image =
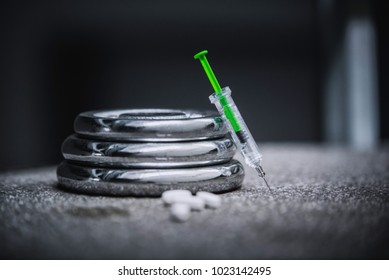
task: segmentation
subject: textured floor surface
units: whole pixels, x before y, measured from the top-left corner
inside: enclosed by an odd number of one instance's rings
[[[175,223],[170,220],[169,213],[159,198],[122,198],[91,196],[75,194],[61,190],[56,184],[55,166],[0,174],[0,258],[46,259],[238,259],[356,259],[389,258],[389,149],[385,148],[373,153],[356,153],[346,149],[307,145],[264,145],[264,167],[268,175],[268,180],[275,192],[272,198],[261,180],[256,177],[253,170],[246,168],[246,175],[242,189],[233,192],[222,194],[223,204],[219,209],[194,212],[187,223]]]

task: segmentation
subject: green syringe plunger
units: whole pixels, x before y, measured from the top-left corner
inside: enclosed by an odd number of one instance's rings
[[[227,100],[222,94],[223,89],[221,87],[205,55],[209,52],[205,50],[200,52],[195,55],[194,56],[195,59],[199,59],[208,78],[211,84],[223,107],[224,112],[227,118],[231,124],[233,128],[234,131],[237,132],[241,131],[241,127],[234,113],[231,109],[229,105]]]
[[[206,57],[206,54],[208,54],[208,51],[206,50],[200,52],[195,55],[194,56],[195,59],[199,59],[211,84],[215,92],[216,93],[220,93],[222,92],[222,88],[221,88],[219,83],[215,75],[214,74],[212,69]]]

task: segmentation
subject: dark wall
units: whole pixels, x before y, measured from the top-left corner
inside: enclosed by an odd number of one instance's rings
[[[209,50],[209,59],[222,85],[229,85],[233,92],[233,96],[257,141],[321,141],[321,116],[319,80],[317,17],[316,2],[311,0],[288,1],[277,0],[257,1],[244,0],[234,1],[89,1],[14,1],[0,9],[1,54],[0,73],[0,89],[1,95],[0,116],[2,124],[0,146],[0,169],[7,169],[57,163],[61,159],[60,146],[65,137],[72,133],[73,120],[79,112],[94,109],[155,107],[213,109],[207,98],[212,90],[198,62],[193,60],[193,55],[204,48]]]
[[[383,0],[378,0],[375,6],[375,14],[377,21],[378,45],[378,63],[379,83],[380,105],[380,123],[381,139],[385,140],[389,139],[389,74],[389,27],[389,18],[387,14],[387,9],[384,8],[387,7],[387,2]]]

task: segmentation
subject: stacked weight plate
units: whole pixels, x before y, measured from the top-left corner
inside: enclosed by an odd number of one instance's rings
[[[160,196],[165,190],[178,189],[188,189],[194,193],[198,191],[223,192],[240,188],[244,175],[244,170],[240,162],[232,159],[236,150],[222,120],[216,113],[162,109],[142,109],[138,110],[118,110],[85,112],[78,115],[74,123],[75,134],[68,137],[62,145],[62,153],[65,159],[57,169],[58,182],[65,188],[74,191],[99,195],[136,196]]]

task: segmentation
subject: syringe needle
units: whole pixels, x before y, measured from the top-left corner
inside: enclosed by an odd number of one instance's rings
[[[265,178],[265,173],[261,165],[259,165],[255,168],[260,178],[261,177],[263,179],[271,194],[273,197],[273,193],[266,179]]]
[[[264,176],[262,177],[271,194],[273,195],[273,193],[267,181]]]

